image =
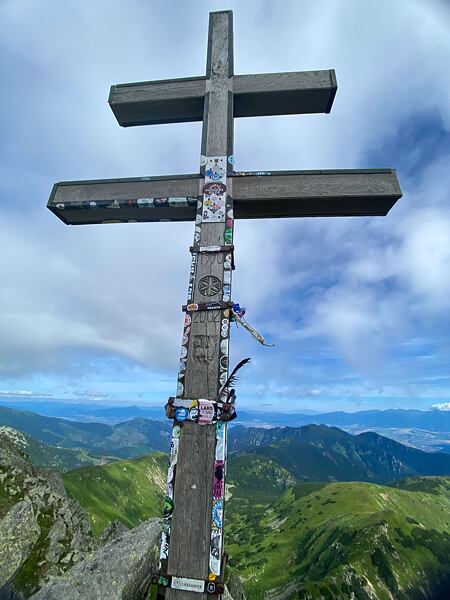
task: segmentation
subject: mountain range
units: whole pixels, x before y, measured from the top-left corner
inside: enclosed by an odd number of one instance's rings
[[[450,452],[450,411],[438,410],[391,409],[387,410],[369,410],[353,412],[328,412],[324,413],[309,411],[298,413],[289,413],[277,411],[256,411],[245,409],[238,409],[238,418],[235,424],[264,428],[280,426],[288,426],[297,427],[310,424],[322,424],[339,427],[351,433],[359,433],[370,430],[423,450]],[[95,403],[72,403],[38,399],[3,398],[2,403],[5,407],[34,412],[46,416],[58,417],[81,422],[94,422],[112,425],[128,420],[139,418],[165,421],[165,416],[162,406],[139,406],[135,405],[111,406]]]
[[[237,426],[229,431],[228,442],[228,450],[231,455],[235,453],[252,453],[270,458],[291,472],[298,481],[360,481],[387,482],[411,475],[450,475],[450,455],[442,453],[432,453],[405,446],[395,441],[372,432],[353,435],[337,428],[323,425],[308,425],[297,428],[292,427],[265,429]]]
[[[310,425],[305,427],[262,429],[237,426],[229,430],[229,456],[226,487],[225,540],[231,572],[242,577],[248,600],[308,600],[321,598],[328,600],[444,600],[450,585],[450,477],[429,476],[433,473],[450,473],[450,456],[409,448],[374,433],[355,435],[322,425]],[[64,489],[88,514],[93,533],[99,535],[118,521],[122,527],[137,527],[152,517],[161,515],[167,466],[167,454],[155,452],[142,456],[69,470],[63,474]],[[21,456],[15,459],[22,470],[27,453],[39,464],[55,462],[57,453],[76,452],[75,444],[78,436],[85,449],[91,444],[125,452],[140,451],[156,435],[161,437],[161,423],[138,419],[105,429],[84,429],[86,423],[62,422],[72,426],[65,430],[59,419],[35,420],[32,414],[3,413],[3,419],[21,419],[29,428],[33,419],[35,431],[71,448],[45,448],[46,444],[7,427],[0,429],[0,458],[2,454],[2,430],[8,454],[11,442],[21,447]],[[32,553],[14,578],[14,584],[25,590],[37,589],[36,569],[48,573],[48,553],[46,542],[36,555]],[[7,469],[6,480],[11,497],[0,494],[0,530],[18,500],[28,497],[20,491],[22,478]],[[64,550],[62,567],[52,555],[51,569],[68,569],[75,559]],[[59,514],[46,509],[47,495],[35,494],[43,515]],[[56,526],[52,520],[40,530],[50,539]],[[50,494],[47,502],[63,502]],[[124,446],[128,434],[131,443]]]
[[[372,432],[353,435],[337,428],[320,425],[264,429],[238,426],[229,429],[228,438],[229,454],[253,454],[265,457],[288,470],[297,481],[365,481],[382,483],[408,476],[423,475],[450,475],[450,455],[436,452],[432,453],[405,446],[395,441]],[[19,430],[45,444],[71,451],[71,467],[139,456],[155,451],[168,452],[171,425],[169,421],[153,421],[140,418],[113,425],[101,423],[83,423],[0,407],[0,425],[12,427]],[[47,460],[44,466],[58,466]]]
[[[444,600],[450,585],[450,566],[448,560],[450,549],[450,477],[416,477],[395,482],[389,486],[362,482],[297,483],[293,474],[273,460],[261,455],[234,455],[229,459],[226,490],[225,542],[230,568],[242,579],[248,600],[309,600],[313,599],[344,600]],[[64,483],[71,494],[89,512],[94,531],[103,529],[105,516],[118,519],[129,526],[135,526],[152,516],[162,514],[165,467],[159,460],[161,455],[148,455],[135,459],[127,459],[101,467],[86,467],[64,474]],[[131,477],[138,482],[134,487]]]
[[[64,448],[85,450],[94,454],[114,458],[136,456],[152,451],[168,451],[171,426],[168,421],[153,421],[139,418],[113,425],[103,423],[70,421],[62,418],[49,417],[26,411],[21,411],[0,406],[0,425],[12,427],[32,436],[43,443]]]

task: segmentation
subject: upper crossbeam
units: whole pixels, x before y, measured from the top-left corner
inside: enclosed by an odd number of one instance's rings
[[[233,95],[233,117],[239,117],[317,113],[329,113],[337,90],[336,76],[334,70],[241,75],[230,77],[230,85]],[[207,89],[207,77],[202,77],[188,78],[112,85],[110,92],[109,104],[119,124],[125,127],[141,125],[195,121],[202,121],[204,112],[204,100]]]

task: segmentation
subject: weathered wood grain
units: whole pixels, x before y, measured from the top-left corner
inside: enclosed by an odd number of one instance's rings
[[[211,530],[212,495],[214,476],[215,448],[215,427],[193,424],[188,427],[184,424],[181,431],[179,455],[183,458],[178,464],[174,493],[174,511],[172,520],[168,567],[169,574],[207,580],[209,572],[209,554]],[[207,75],[208,79],[202,140],[202,154],[209,156],[226,156],[232,153],[233,129],[232,96],[229,92],[229,76],[233,74],[232,53],[232,11],[210,13],[208,44]],[[185,376],[184,398],[216,398],[219,385],[219,351],[221,324],[221,311],[194,312],[192,320]],[[214,295],[205,297],[198,285],[204,275],[217,277],[218,281],[223,282],[223,253],[215,254],[199,254],[194,286],[194,302],[221,300],[222,288]],[[224,245],[225,222],[212,223],[202,222],[199,245]],[[166,600],[189,600],[193,593],[167,589]],[[207,600],[207,593],[196,593],[197,598]]]
[[[256,74],[233,76],[232,11],[219,11],[210,15],[206,77],[143,82],[112,86],[109,103],[119,123],[124,126],[203,120],[201,153],[206,156],[228,156],[233,154],[233,117],[329,112],[337,89],[334,70],[286,73]],[[402,193],[393,169],[373,170],[301,171],[262,173],[228,173],[227,191],[236,218],[385,215]],[[150,177],[92,181],[62,182],[55,185],[47,207],[67,224],[169,220],[178,221],[193,220],[196,215],[196,202],[191,199],[202,195],[204,166],[198,174],[169,177]],[[182,427],[175,484],[168,571],[181,577],[204,579],[208,577],[215,437],[214,428],[186,421]],[[218,388],[221,311],[193,311],[186,372],[180,375],[184,382],[184,398],[215,398]],[[217,277],[222,288],[224,278],[223,253],[198,255],[195,281],[189,280],[194,295],[191,300],[197,303],[221,301],[222,289],[206,294],[197,285],[204,276]],[[224,223],[203,223],[198,245],[224,245]],[[167,589],[167,600],[206,600],[207,595]],[[157,202],[143,204],[142,199],[172,198],[164,208]],[[190,198],[188,205],[183,205],[182,198]]]
[[[383,170],[305,171],[274,173],[270,175],[250,175],[234,178],[235,214],[237,218],[249,218],[325,216],[384,216],[402,195],[394,169]]]
[[[233,117],[239,117],[291,114],[324,113],[330,112],[337,88],[336,79],[334,70],[237,75],[226,81],[234,96]],[[119,124],[125,127],[149,124],[170,123],[202,120],[204,112],[204,98],[209,88],[209,80],[204,77],[177,79],[113,85],[110,90],[109,104]]]
[[[280,218],[314,216],[384,216],[402,195],[394,169],[379,169],[374,170],[287,171],[283,172],[273,172],[269,175],[228,176],[228,190],[233,195],[235,217],[239,219]],[[129,206],[109,211],[109,216],[105,215],[105,210],[89,208],[70,209],[70,202],[101,200],[132,200],[148,197],[198,196],[203,179],[197,174],[172,178],[143,178],[120,180],[99,180],[95,182],[65,182],[56,184],[48,202],[48,207],[67,224],[101,223],[108,219],[149,222],[162,220],[187,221],[195,219],[195,207],[178,207],[145,209]],[[209,224],[204,224],[205,245],[220,245],[221,232]],[[59,203],[65,203],[65,209],[56,208]]]
[[[187,421],[183,425],[178,454],[174,509],[172,517],[171,536],[169,555],[169,572],[181,576],[199,579],[206,579],[203,561],[205,557],[209,558],[209,533],[213,477],[213,464],[210,459],[214,456],[215,441],[214,428],[200,425]],[[206,595],[175,590],[167,590],[166,597],[178,600],[191,597],[202,598]]]
[[[110,88],[109,104],[119,124],[124,127],[142,125],[195,121],[202,121],[203,113],[206,77],[198,77],[198,78],[182,79],[115,85]]]
[[[334,70],[243,75],[235,76],[233,81],[234,97],[234,117],[242,117],[293,114],[322,113],[329,113],[331,109],[337,88],[336,78]]]

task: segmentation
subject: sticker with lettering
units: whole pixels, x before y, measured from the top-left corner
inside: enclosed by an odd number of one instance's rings
[[[198,417],[198,422],[202,424],[212,422],[216,415],[215,407],[215,403],[211,401],[207,400],[200,399],[198,402],[198,410],[199,408]]]
[[[205,582],[202,580],[197,580],[195,579],[172,576],[171,583],[171,588],[174,589],[190,591],[199,592],[203,592],[205,589]]]

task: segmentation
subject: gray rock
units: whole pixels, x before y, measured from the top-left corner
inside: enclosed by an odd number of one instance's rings
[[[48,563],[58,563],[60,559],[63,555],[65,553],[65,549],[63,545],[58,542],[53,542],[55,543],[51,543],[45,555],[45,558]]]
[[[144,600],[152,574],[158,567],[158,548],[160,539],[161,523],[159,519],[151,519],[134,529],[124,533],[78,563],[62,576],[43,588],[31,597],[34,600],[102,600]]]
[[[50,544],[61,541],[65,538],[67,530],[66,524],[64,522],[61,518],[57,518],[53,523],[50,529],[48,534],[48,538],[50,542]]]
[[[246,600],[242,583],[238,576],[228,567],[226,572],[228,575],[227,579],[228,579],[225,589],[225,592],[223,596],[223,600]]]
[[[124,524],[117,520],[116,520],[109,523],[102,532],[100,536],[98,541],[101,546],[115,539],[123,534],[129,530]]]
[[[29,500],[24,500],[13,506],[0,522],[0,587],[4,585],[16,572],[29,555],[33,546],[39,538],[40,532],[40,528],[36,521],[32,505]]]

